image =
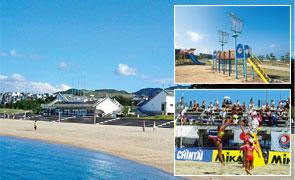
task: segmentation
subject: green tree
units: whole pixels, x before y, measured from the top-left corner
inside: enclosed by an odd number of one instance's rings
[[[290,60],[290,53],[288,51],[285,55],[284,60]]]
[[[285,56],[281,56],[280,60],[283,61],[285,60]]]
[[[275,57],[274,53],[270,53],[270,60],[276,60],[276,55]]]

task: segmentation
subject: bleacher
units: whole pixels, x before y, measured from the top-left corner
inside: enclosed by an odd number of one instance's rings
[[[187,125],[219,125],[223,123],[223,118],[220,114],[220,111],[222,111],[222,108],[217,111],[208,113],[209,112],[205,109],[198,109],[198,111],[194,111],[191,107],[184,114],[187,120],[184,124]],[[276,126],[280,127],[286,127],[290,125],[288,114],[284,113],[286,114],[284,114],[278,118]],[[249,111],[243,111],[242,115],[239,115],[239,121],[241,121],[245,119],[250,120],[251,118],[249,114]],[[267,112],[262,112],[263,118],[263,126],[270,126],[269,118],[267,116]],[[231,110],[229,110],[226,114],[225,118],[230,118],[233,114]],[[274,113],[278,114],[282,114],[282,111],[272,109],[271,112]],[[179,125],[181,124],[180,119],[176,119],[176,124]],[[257,109],[258,112],[261,109]]]

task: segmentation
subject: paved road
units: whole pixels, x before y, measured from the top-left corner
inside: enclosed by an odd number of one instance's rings
[[[172,128],[174,127],[174,123],[173,121],[161,120],[154,120],[150,119],[146,120],[134,118],[135,119],[117,118],[106,118],[96,117],[95,122],[96,124],[105,125],[110,125],[129,126],[133,126],[142,127],[145,121],[145,126],[148,127],[153,127],[155,121],[157,127],[162,128]],[[27,113],[26,118],[23,113],[18,113],[20,114],[15,114],[14,116],[10,115],[9,117],[4,117],[4,114],[0,114],[0,118],[4,118],[21,119],[27,120],[48,121],[57,121],[59,120],[59,116],[46,116],[35,114],[28,114]],[[94,117],[90,116],[86,117],[63,116],[61,116],[61,117],[61,122],[68,123],[79,123],[90,124],[94,124]]]

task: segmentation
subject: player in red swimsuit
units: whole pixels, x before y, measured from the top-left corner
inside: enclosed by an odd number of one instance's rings
[[[245,132],[244,128],[243,124],[244,126],[244,123],[242,121],[240,125],[242,132],[240,136],[241,140],[245,141],[244,142],[244,146],[245,145],[248,143],[249,143],[250,140],[253,140],[254,137],[252,132],[248,129],[248,132]],[[243,167],[245,167],[246,157],[246,152],[244,149],[243,154]],[[254,141],[254,144],[256,144],[256,141]]]
[[[253,145],[253,141],[251,138],[247,143],[239,148],[246,152],[245,155],[246,153],[245,164],[245,170],[247,174],[247,175],[251,175],[253,174],[249,171],[253,169],[253,165],[254,157],[253,153],[254,149],[257,153],[259,158],[260,158],[260,155],[258,149]]]

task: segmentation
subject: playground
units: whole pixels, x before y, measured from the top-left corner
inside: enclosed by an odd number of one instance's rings
[[[224,84],[235,83],[263,83],[262,79],[260,79],[258,75],[255,74],[255,76],[253,80],[250,76],[247,81],[243,78],[236,79],[234,76],[228,76],[228,74],[226,74],[215,72],[210,69],[213,68],[209,65],[177,65],[179,66],[175,66],[175,82],[178,83],[183,83],[188,84],[199,83],[197,84],[204,83]],[[289,83],[289,74],[290,70],[288,66],[283,66],[265,65],[265,70],[269,76],[269,77],[273,77],[277,79],[277,83]]]
[[[262,28],[255,30],[256,26],[264,22],[271,14],[272,9],[268,7],[263,7],[266,13],[262,13],[261,9],[254,9],[257,7],[245,7],[241,8],[235,7],[231,7],[227,9],[224,7],[191,7],[176,7],[175,13],[175,82],[189,84],[212,83],[216,84],[249,83],[279,84],[284,83],[290,83],[290,68],[289,37],[286,33],[280,40],[285,47],[278,52],[280,59],[276,58],[274,53],[276,45],[272,44],[267,47],[266,45],[260,45],[270,41],[278,32],[286,30],[289,25],[287,20],[280,29],[272,29],[273,34],[270,34],[264,38],[260,38],[263,32]],[[208,19],[209,23],[203,21],[202,16],[205,11],[218,11],[216,17],[212,16],[212,19]],[[199,17],[185,16],[185,14],[177,13],[179,8],[179,12],[183,12],[194,10]],[[277,7],[277,10],[284,12],[285,18],[289,18],[287,8]],[[253,12],[252,19],[248,18],[246,12],[251,10]],[[278,18],[275,23],[283,24],[283,19]],[[209,29],[199,25],[201,24],[211,24]],[[182,26],[190,27],[190,31],[186,31]],[[196,20],[195,24],[187,19]],[[224,19],[218,21],[214,19],[217,18]],[[219,30],[220,27],[226,30]],[[244,23],[243,19],[247,19]],[[233,9],[235,13],[231,12]],[[247,27],[248,23],[250,27]]]
[[[288,175],[290,172],[290,162],[291,156],[290,149],[290,124],[291,120],[290,113],[290,91],[286,90],[191,90],[177,90],[175,100],[176,104],[175,125],[175,175]],[[247,156],[251,156],[250,161]]]

